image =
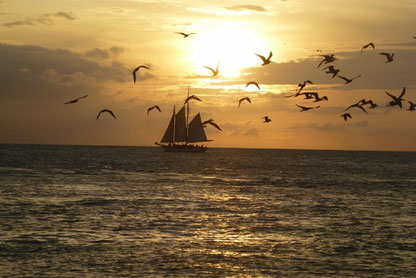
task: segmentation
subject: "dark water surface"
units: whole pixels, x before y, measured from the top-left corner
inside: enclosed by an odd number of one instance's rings
[[[217,277],[416,277],[416,153],[230,149],[211,149],[201,154],[164,153],[159,148],[74,146],[0,145],[0,276],[23,277]]]

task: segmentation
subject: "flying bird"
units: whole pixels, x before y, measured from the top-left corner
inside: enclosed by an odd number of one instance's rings
[[[219,62],[215,70],[213,68],[205,66],[204,67],[210,70],[213,74],[213,76],[217,76],[219,72]]]
[[[88,97],[88,95],[84,95],[86,96],[79,97],[73,100],[69,101],[63,104],[73,104],[78,102],[78,100]]]
[[[263,62],[262,66],[269,64],[271,61],[272,53],[270,50],[270,53],[267,59],[263,56],[259,54],[254,53],[256,54],[254,55],[257,55]]]
[[[388,63],[393,61],[393,59],[394,53],[388,53],[382,52],[384,53],[379,53],[379,55],[383,55],[386,56],[387,60],[385,63]]]
[[[375,48],[375,47],[373,43],[371,42],[363,46],[361,50],[361,55],[363,51],[363,50],[369,47],[370,45],[374,50]]]
[[[158,111],[161,112],[161,110],[158,105],[154,105],[156,106],[149,107],[147,110],[147,115],[149,115],[149,112],[154,109],[160,110]]]
[[[313,84],[313,82],[309,80],[305,80],[303,83],[299,83],[298,85],[299,89],[297,93],[298,95],[302,89],[303,90],[304,87],[308,84]]]
[[[150,68],[144,65],[142,65],[138,67],[133,70],[133,78],[135,84],[136,82],[136,72],[141,68],[149,69]]]
[[[245,100],[249,102],[250,104],[251,102],[251,101],[249,97],[245,97],[239,100],[238,109],[242,101],[243,102]]]
[[[112,111],[107,109],[102,109],[104,110],[101,110],[98,114],[96,118],[97,119],[100,117],[101,113],[107,112],[108,113],[115,119],[116,119],[116,117]]]
[[[193,99],[199,101],[203,101],[197,97],[198,96],[192,95],[188,97],[187,97],[184,103],[185,104],[186,104],[190,101],[189,100]]]
[[[406,90],[405,86],[402,91],[402,92],[399,97],[394,96],[387,92],[385,92],[386,94],[390,96],[393,100],[388,103],[387,106],[394,106],[398,105],[401,109],[402,107],[402,101],[404,101],[403,97],[406,91]]]
[[[340,116],[344,118],[344,121],[347,121],[348,118],[352,119],[351,115],[349,113],[345,113]]]
[[[334,57],[336,55],[332,54],[330,55],[319,55],[325,58],[319,63],[319,64],[317,68],[319,68],[322,64],[323,63],[327,64],[336,61],[334,60],[338,60]]]
[[[272,121],[268,116],[265,116],[261,118],[264,119],[263,123],[270,123],[268,122]]]
[[[416,103],[414,103],[410,101],[407,102],[410,104],[410,105],[408,109],[406,110],[413,112],[411,111],[415,111],[416,109]]]
[[[329,66],[324,68],[323,69],[323,70],[328,69],[325,73],[332,74],[333,74],[332,78],[334,78],[340,71],[339,69],[335,69],[334,66]]]
[[[300,112],[307,111],[313,109],[319,108],[320,106],[313,107],[309,107],[301,106],[297,104],[295,105],[297,106],[302,109],[301,110]]]
[[[361,100],[360,102],[353,104],[348,107],[347,107],[344,111],[350,110],[348,109],[356,107],[360,109],[367,114],[369,113],[364,109],[366,108],[362,107]]]
[[[328,101],[328,97],[326,96],[320,97],[316,94],[315,96],[314,94],[315,101],[313,102],[319,102],[324,100]]]
[[[260,91],[260,88],[257,82],[253,81],[249,82],[246,84],[246,88],[247,87],[250,85],[255,85]]]
[[[345,83],[343,84],[348,84],[352,82],[354,80],[362,76],[361,75],[360,73],[359,75],[352,78],[351,79],[338,75],[338,77],[344,80],[345,80]]]
[[[188,33],[178,32],[174,32],[177,34],[183,35],[183,38],[186,38],[191,35],[195,34],[197,33]]]
[[[219,130],[222,131],[222,129],[215,123],[213,119],[212,119],[202,122],[202,126],[205,127],[206,127],[207,124],[209,124],[213,126]]]
[[[365,105],[370,104],[370,109],[373,109],[377,107],[378,105],[371,100],[362,99],[362,100],[359,101],[361,102],[357,102],[362,106]]]
[[[292,97],[296,97],[300,95],[300,93],[304,87],[308,84],[313,84],[313,82],[309,80],[305,80],[303,83],[299,83],[298,86],[299,88],[296,94],[291,95],[287,96],[285,96],[285,98]]]
[[[316,92],[306,92],[298,94],[299,96],[303,95],[306,97],[303,99],[312,99],[318,96],[318,93]]]

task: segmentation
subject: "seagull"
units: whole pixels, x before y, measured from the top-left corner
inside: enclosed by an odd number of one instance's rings
[[[315,99],[314,103],[315,102],[319,102],[324,100],[328,101],[328,97],[327,96],[319,97],[317,93],[316,95],[313,95]]]
[[[245,97],[239,100],[238,109],[242,101],[246,100],[247,101],[250,103],[251,103],[251,101],[249,97]]]
[[[414,103],[410,101],[407,102],[411,105],[410,106],[407,110],[413,112],[411,111],[415,111],[416,109],[416,103]]]
[[[272,61],[270,60],[272,56],[272,52],[270,50],[270,53],[267,59],[263,56],[259,54],[254,53],[256,54],[254,55],[257,55],[263,62],[262,66],[263,66],[268,64]]]
[[[388,60],[384,63],[388,63],[393,61],[393,59],[394,53],[388,53],[382,52],[384,53],[379,53],[379,55],[385,55],[387,59]]]
[[[246,84],[246,88],[247,87],[250,85],[255,85],[260,91],[260,88],[257,82],[253,81],[249,82]]]
[[[197,33],[190,33],[186,34],[188,33],[178,32],[174,32],[177,34],[183,35],[183,38],[186,38],[191,35],[195,34]]]
[[[108,113],[113,117],[114,117],[115,120],[116,118],[116,117],[112,111],[107,109],[104,109],[100,111],[97,116],[96,119],[98,119],[101,114],[102,113],[106,112]]]
[[[323,68],[323,70],[328,69],[326,72],[327,73],[331,73],[333,74],[332,78],[334,78],[340,71],[339,69],[335,69],[334,66],[330,66]]]
[[[338,77],[346,81],[344,84],[348,84],[352,82],[353,80],[358,78],[362,76],[361,75],[360,73],[359,75],[354,77],[351,79],[341,76],[338,75]]]
[[[270,123],[268,122],[272,121],[268,116],[264,116],[263,119],[264,119],[263,123]]]
[[[358,102],[361,106],[364,105],[370,104],[370,109],[373,109],[377,107],[378,105],[376,104],[371,100],[362,99],[360,102]]]
[[[297,104],[295,105],[302,109],[300,112],[307,111],[313,109],[321,107],[319,106],[313,107],[309,107],[301,106]]]
[[[69,101],[63,104],[73,104],[77,102],[78,102],[78,100],[88,97],[88,95],[84,95],[86,96],[79,97],[73,100]]]
[[[338,60],[334,57],[336,55],[332,54],[330,55],[319,55],[325,58],[319,63],[319,64],[317,68],[318,68],[322,65],[321,64],[325,62],[325,64],[327,64],[336,61],[334,60]]]
[[[390,96],[393,100],[389,102],[387,106],[394,106],[398,105],[401,109],[402,107],[402,101],[404,101],[405,100],[401,97],[403,97],[406,91],[406,88],[404,87],[400,96],[398,97],[395,96],[390,94],[387,92],[385,92],[386,94]]]
[[[306,96],[305,97],[304,99],[312,99],[316,97],[317,95],[318,97],[318,93],[316,92],[303,92],[305,93],[300,93],[299,96],[302,95]]]
[[[149,115],[149,112],[154,109],[157,108],[155,109],[159,110],[159,112],[161,112],[161,108],[160,110],[159,106],[155,105],[156,106],[153,106],[147,109],[147,115]]]
[[[375,47],[373,43],[371,42],[363,46],[361,50],[361,55],[363,51],[363,50],[369,47],[370,45],[374,50],[375,48]]]
[[[212,70],[213,76],[217,76],[219,72],[219,62],[215,70],[213,68],[205,66],[204,67],[210,70],[211,72]]]
[[[186,104],[190,101],[189,100],[193,99],[199,101],[203,101],[194,95],[190,95],[192,96],[187,97],[184,103],[185,104]]]
[[[299,83],[298,86],[299,88],[296,94],[291,95],[287,96],[284,97],[287,98],[292,97],[296,97],[302,94],[299,93],[303,90],[302,89],[308,84],[306,83],[313,84],[313,82],[309,80],[307,80],[302,83]]]
[[[134,69],[133,74],[133,78],[135,84],[136,82],[136,72],[141,68],[149,69],[150,68],[144,65],[142,65]]]
[[[367,114],[369,113],[364,109],[366,108],[362,107],[361,100],[360,102],[356,103],[352,105],[351,105],[344,110],[345,111],[349,110],[351,108],[355,107],[359,108]]]
[[[313,84],[313,82],[309,80],[305,80],[303,83],[299,83],[298,86],[299,87],[300,87],[298,91],[298,93],[308,84]]]
[[[222,130],[216,123],[215,124],[213,119],[212,119],[202,122],[201,126],[202,125],[204,127],[206,127],[206,124],[209,124],[213,126],[219,130],[222,131]]]
[[[347,118],[351,118],[350,119],[352,118],[350,114],[349,113],[345,113],[340,116],[344,118],[344,121],[347,121]]]

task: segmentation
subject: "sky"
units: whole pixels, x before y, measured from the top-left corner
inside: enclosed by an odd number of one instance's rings
[[[191,101],[191,115],[200,112],[203,120],[212,119],[223,129],[222,133],[211,126],[205,127],[210,147],[318,149],[416,151],[416,112],[407,111],[410,102],[416,102],[416,31],[416,1],[412,0],[346,0],[226,1],[218,1],[84,0],[1,0],[0,6],[0,143],[152,146],[161,139],[175,106],[177,110],[182,106],[189,86],[191,94],[198,96],[203,102]],[[303,90],[316,92],[329,99],[318,103],[298,97],[284,97],[294,94],[303,80],[312,80]],[[348,109],[352,118],[345,122],[341,116],[346,108],[364,98],[371,99],[379,106],[364,112],[357,108]],[[339,75],[347,77],[362,76],[347,85],[339,77],[334,78],[321,69],[330,65],[340,69]],[[386,106],[391,99],[385,92],[399,96],[405,86],[403,108]],[[337,61],[317,68],[324,54],[335,54]],[[264,66],[256,53],[267,57],[271,50],[273,54],[270,64]],[[132,69],[144,64],[151,69],[139,69],[136,85],[133,81]],[[111,109],[118,119],[103,113],[97,121],[96,116],[101,109]],[[381,52],[395,53],[393,62],[387,63]],[[317,109],[302,112],[295,104],[303,106],[321,106]],[[206,67],[215,68],[219,63],[219,74],[215,78]],[[84,95],[89,96],[67,106],[63,103]],[[147,116],[147,108],[157,104],[163,113],[153,110]],[[368,48],[361,53],[362,46],[372,41],[376,49]],[[243,102],[238,109],[238,100],[248,96],[253,103]],[[246,86],[248,81],[256,81],[260,87]],[[196,33],[186,38],[176,32]],[[264,124],[262,117],[267,116],[273,121]]]

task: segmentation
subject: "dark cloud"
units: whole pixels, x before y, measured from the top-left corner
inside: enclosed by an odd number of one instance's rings
[[[351,119],[349,123],[334,124],[330,122],[325,123],[321,124],[315,123],[310,123],[294,127],[293,126],[294,129],[305,128],[316,130],[324,132],[329,132],[346,130],[350,127],[356,127],[361,128],[368,127],[368,122],[366,121],[350,122],[352,121]]]
[[[233,5],[235,6],[225,7],[227,10],[238,11],[247,11],[261,12],[265,12],[267,11],[264,7],[256,5]]]
[[[72,12],[57,12],[53,14],[44,14],[35,18],[28,18],[20,20],[8,22],[1,24],[1,26],[12,28],[12,27],[25,26],[46,25],[53,25],[55,21],[54,20],[58,18],[62,18],[68,20],[75,20],[76,18]]]
[[[108,49],[106,49],[96,48],[88,51],[84,54],[88,57],[98,59],[107,59],[111,57],[117,57],[122,53],[124,52],[124,48],[116,46],[114,46]]]
[[[110,57],[110,53],[109,55],[108,50],[97,48],[88,51],[84,54],[88,57],[100,59],[108,59]]]
[[[36,46],[25,45],[20,46],[4,44],[0,44],[0,75],[3,79],[0,83],[0,99],[27,98],[42,96],[52,91],[59,92],[77,89],[81,90],[88,89],[99,86],[106,81],[121,82],[130,81],[131,71],[118,62],[114,62],[109,65],[103,65],[99,63],[85,59],[83,55],[66,50],[61,49],[53,50]],[[139,81],[145,77],[139,76]]]
[[[114,47],[109,48],[109,52],[116,56],[117,56],[124,52],[125,50],[124,48],[116,46],[112,46]]]

